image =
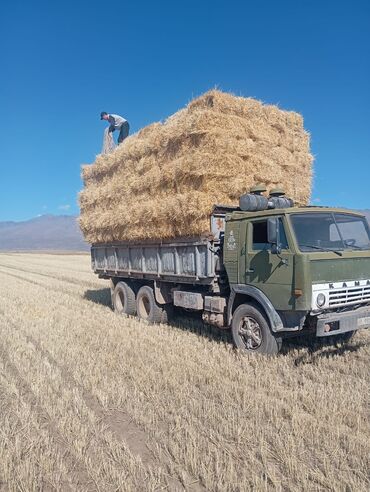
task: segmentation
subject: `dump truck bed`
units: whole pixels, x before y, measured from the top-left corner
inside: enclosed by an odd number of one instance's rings
[[[217,259],[217,252],[219,245],[219,240],[212,237],[199,237],[195,238],[182,238],[174,240],[154,242],[97,244],[92,245],[91,250],[92,268],[101,278],[120,277],[159,280],[170,282],[192,283],[208,285],[213,282],[216,275],[215,270]]]

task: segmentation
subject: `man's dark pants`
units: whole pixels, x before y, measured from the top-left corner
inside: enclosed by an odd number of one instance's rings
[[[123,140],[128,136],[129,132],[129,124],[127,121],[123,123],[120,129],[120,132],[118,138],[118,144],[122,143]]]

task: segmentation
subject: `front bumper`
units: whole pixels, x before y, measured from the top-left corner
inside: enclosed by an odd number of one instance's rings
[[[362,328],[370,328],[370,306],[366,306],[352,311],[337,313],[327,313],[317,316],[316,336],[319,337],[331,336],[344,333]]]

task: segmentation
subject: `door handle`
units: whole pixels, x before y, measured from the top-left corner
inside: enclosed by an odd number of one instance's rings
[[[246,270],[246,272],[247,274],[252,273],[254,273],[254,269],[252,268],[250,268]]]

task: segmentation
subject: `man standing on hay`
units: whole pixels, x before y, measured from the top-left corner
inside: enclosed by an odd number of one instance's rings
[[[128,137],[129,131],[129,124],[127,120],[121,116],[114,114],[109,114],[106,112],[101,112],[100,117],[101,121],[102,120],[108,121],[110,125],[109,128],[109,133],[115,132],[114,131],[119,129],[118,144],[122,143],[124,139]]]

